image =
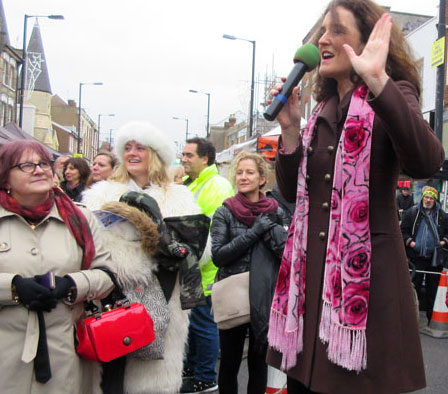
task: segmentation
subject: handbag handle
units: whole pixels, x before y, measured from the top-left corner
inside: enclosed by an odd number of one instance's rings
[[[106,273],[110,278],[114,285],[114,289],[112,291],[107,297],[101,300],[103,307],[106,305],[113,305],[117,304],[119,306],[130,303],[128,297],[124,294],[122,289],[116,278],[115,274],[108,269],[109,268],[101,267],[97,269],[99,269]]]

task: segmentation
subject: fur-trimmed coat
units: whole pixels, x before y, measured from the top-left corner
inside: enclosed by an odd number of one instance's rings
[[[124,382],[125,392],[129,394],[149,393],[154,394],[164,393],[171,394],[179,392],[182,382],[182,375],[184,350],[187,339],[189,319],[187,310],[182,312],[180,302],[179,284],[178,280],[168,305],[170,313],[170,319],[165,338],[165,351],[163,360],[142,361],[134,358],[127,358]],[[143,252],[142,247],[142,234],[126,222],[118,231],[103,230],[104,241],[111,253],[115,272],[117,272],[118,280],[123,287],[125,292],[141,286],[145,287],[159,265],[156,259]],[[106,202],[117,201],[125,193],[129,191],[136,191],[145,192],[156,200],[164,217],[193,214],[197,214],[201,211],[195,202],[193,194],[184,186],[173,183],[164,188],[153,185],[143,190],[131,180],[128,184],[124,184],[111,181],[103,181],[95,184],[83,193],[83,203],[93,210],[99,210]],[[210,257],[210,252],[206,251],[202,257],[202,262]]]

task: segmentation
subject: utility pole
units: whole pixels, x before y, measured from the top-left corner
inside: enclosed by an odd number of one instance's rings
[[[443,129],[444,89],[444,78],[445,62],[437,67],[436,82],[436,89],[435,112],[435,133],[441,142],[442,140]],[[446,4],[445,0],[440,0],[439,7],[439,21],[437,25],[438,33],[438,39],[445,37],[446,30],[445,17],[445,12]]]

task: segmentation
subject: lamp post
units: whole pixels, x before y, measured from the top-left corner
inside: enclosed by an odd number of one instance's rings
[[[190,88],[189,92],[194,93],[200,93],[208,96],[208,102],[207,119],[206,134],[206,138],[208,138],[210,134],[209,127],[210,106],[210,93],[203,92],[191,89]]]
[[[95,82],[91,83],[80,83],[79,86],[79,90],[78,111],[78,123],[77,144],[77,154],[82,153],[80,152],[81,136],[81,119],[82,107],[81,103],[82,97],[82,86],[87,85],[103,85],[103,83],[101,82]]]
[[[255,80],[254,82],[255,74],[255,55],[256,41],[254,40],[250,40],[242,38],[239,38],[232,35],[225,34],[224,33],[223,38],[233,40],[239,40],[246,41],[252,43],[253,47],[252,66],[251,90],[250,106],[249,127],[249,136],[250,138],[253,134],[253,117],[254,97],[254,90]]]
[[[186,135],[185,139],[187,142],[188,138],[189,130],[188,124],[189,120],[186,118],[173,117],[173,119],[178,120],[182,120],[186,121]]]
[[[23,124],[23,113],[24,99],[24,95],[26,80],[26,76],[27,54],[26,50],[27,32],[27,22],[28,18],[45,18],[59,20],[63,20],[65,16],[61,15],[30,15],[24,14],[24,29],[22,53],[21,81],[20,100],[19,125],[20,129]]]
[[[445,64],[443,63],[437,67],[436,76],[436,86],[435,109],[435,119],[434,130],[437,137],[442,141],[443,133],[444,92],[445,80],[444,72]],[[445,13],[446,5],[446,0],[440,0],[439,7],[439,20],[437,25],[438,35],[438,39],[440,39],[446,35]]]
[[[101,117],[104,116],[113,117],[116,115],[114,114],[98,114],[98,128],[97,145],[97,153],[99,149],[100,135],[100,127]]]
[[[110,129],[109,132],[109,150],[112,151],[112,131],[115,129]]]

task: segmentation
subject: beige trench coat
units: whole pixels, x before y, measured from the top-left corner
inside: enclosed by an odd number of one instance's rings
[[[74,323],[83,312],[83,301],[87,299],[97,299],[105,297],[113,287],[110,278],[100,270],[81,271],[82,250],[78,245],[54,206],[52,210],[45,220],[33,229],[23,218],[0,207],[0,392],[7,394],[43,393],[48,394],[87,394],[99,391],[100,370],[98,365],[81,360],[74,351]],[[35,380],[33,362],[36,352],[39,333],[37,314],[26,309],[23,305],[13,303],[11,291],[11,281],[16,274],[26,277],[32,277],[37,274],[42,274],[51,271],[60,276],[69,274],[77,285],[77,298],[72,306],[61,302],[50,313],[44,312],[52,376],[46,384],[39,383]],[[92,231],[96,250],[96,256],[91,267],[108,266],[110,255],[99,242],[98,233],[99,229],[93,216],[88,211],[84,210]]]

